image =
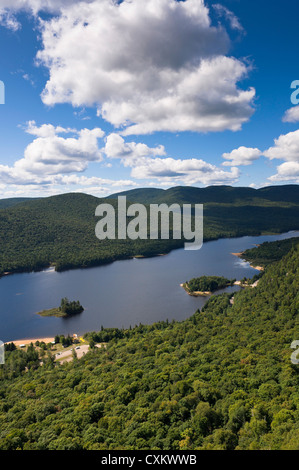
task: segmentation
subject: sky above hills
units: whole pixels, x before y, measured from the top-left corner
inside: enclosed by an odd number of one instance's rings
[[[260,187],[269,185],[299,183],[299,75],[297,55],[299,3],[295,0],[184,0],[84,0],[0,0],[0,80],[5,84],[5,103],[0,105],[0,197],[43,196],[74,191],[103,196],[119,191],[141,187],[154,187],[226,185]]]

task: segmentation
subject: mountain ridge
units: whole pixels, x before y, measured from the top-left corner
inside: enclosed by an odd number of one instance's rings
[[[170,240],[129,240],[97,240],[95,233],[96,224],[99,220],[95,215],[97,205],[109,202],[115,209],[116,218],[118,214],[118,201],[114,198],[101,198],[83,193],[67,193],[43,198],[36,198],[18,203],[0,210],[0,274],[37,270],[52,266],[59,270],[97,266],[106,263],[137,256],[154,256],[168,253],[173,249],[183,247],[184,240],[173,240],[170,232]],[[215,187],[205,188],[180,187],[163,190],[138,191],[134,190],[133,195],[142,196],[142,201],[133,201],[128,198],[127,202],[141,202],[146,205],[150,203],[166,203],[191,204],[202,203],[204,207],[204,242],[216,239],[286,232],[299,229],[299,186],[294,185],[256,190],[250,188]]]
[[[86,193],[69,192],[46,197],[28,198],[8,198],[0,199],[0,210],[15,206],[15,205],[24,204],[43,199],[44,200],[70,195],[82,195],[96,198],[100,201],[104,199],[117,199],[118,196],[126,196],[129,201],[147,204],[152,203],[158,203],[163,201],[175,202],[175,197],[178,196],[178,203],[201,203],[214,202],[231,203],[240,200],[252,202],[256,197],[273,202],[286,202],[299,203],[299,185],[291,184],[293,185],[268,186],[257,189],[248,187],[235,187],[226,185],[218,186],[208,186],[204,188],[200,188],[192,186],[176,186],[168,189],[154,188],[137,188],[130,190],[114,193],[103,197],[99,197]]]
[[[175,202],[175,197],[182,198],[176,202],[180,202],[185,199],[188,202],[198,203],[215,202],[225,202],[230,203],[235,202],[240,199],[252,201],[256,197],[263,199],[272,201],[299,202],[299,185],[284,185],[280,186],[272,186],[256,189],[248,187],[216,186],[210,186],[203,188],[199,188],[191,186],[179,186],[167,189],[149,188],[139,188],[109,195],[107,199],[114,199],[120,196],[125,196],[134,202],[139,202],[150,203],[148,202],[156,203],[160,200],[171,201]]]

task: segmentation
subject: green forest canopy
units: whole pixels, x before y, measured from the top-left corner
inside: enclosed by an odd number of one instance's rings
[[[247,250],[242,253],[242,257],[247,261],[252,262],[259,265],[266,266],[281,259],[284,256],[290,251],[292,247],[298,243],[298,237],[288,239],[275,241],[276,242],[265,242],[257,247]]]
[[[197,278],[193,278],[185,283],[185,288],[190,292],[213,292],[217,290],[222,289],[229,286],[234,284],[235,280],[230,280],[224,277],[214,276],[202,276]]]
[[[69,299],[65,297],[61,301],[60,308],[61,312],[65,313],[67,315],[71,315],[83,312],[84,310],[83,306],[81,305],[79,301],[69,301]]]
[[[298,290],[299,268],[299,247],[297,243],[283,259],[268,266],[257,287],[234,293],[234,304],[230,304],[230,295],[224,294],[212,297],[202,310],[183,322],[161,322],[151,325],[140,325],[131,329],[103,329],[86,335],[89,340],[107,342],[107,348],[95,348],[79,360],[63,365],[55,365],[49,354],[40,366],[34,349],[7,351],[6,364],[0,367],[0,448],[5,449],[102,450],[123,449],[192,450],[196,449],[239,450],[298,450],[299,434],[299,367],[291,362],[291,343],[299,338],[299,297]]]

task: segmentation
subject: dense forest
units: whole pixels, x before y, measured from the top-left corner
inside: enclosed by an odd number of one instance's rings
[[[69,301],[69,299],[65,297],[61,300],[61,304],[59,308],[60,308],[61,312],[67,315],[71,315],[79,313],[82,313],[84,310],[83,306],[81,305],[79,301]]]
[[[0,201],[0,275],[6,273],[38,270],[51,266],[60,271],[68,269],[90,267],[136,256],[152,256],[162,254],[183,246],[184,240],[173,240],[170,232],[170,240],[97,240],[95,233],[95,226],[99,219],[95,214],[96,207],[102,203],[108,202],[114,206],[117,214],[117,201],[114,196],[106,200],[83,194],[70,194],[29,200],[9,199]],[[267,188],[259,190],[248,188],[215,187],[205,188],[173,188],[169,190],[137,190],[127,193],[127,198],[133,202],[177,204],[204,204],[204,240],[249,235],[259,235],[265,233],[278,233],[298,229],[299,207],[299,186],[291,186]]]
[[[259,246],[255,248],[249,249],[243,252],[241,256],[245,260],[255,264],[255,265],[266,266],[270,264],[279,260],[289,252],[293,245],[298,244],[298,238],[289,238],[291,239],[280,240],[273,242],[266,242]]]
[[[0,367],[0,449],[55,449],[97,449],[216,450],[299,450],[299,367],[291,362],[292,342],[299,339],[299,295],[298,291],[299,269],[299,246],[297,242],[281,260],[267,266],[257,286],[234,293],[234,303],[229,302],[231,295],[212,296],[202,310],[183,322],[162,322],[151,325],[141,325],[125,330],[104,328],[85,337],[93,342],[107,342],[107,348],[94,348],[83,357],[67,364],[56,365],[49,351],[41,367],[33,344],[27,351],[11,348],[6,353],[6,363]]]
[[[214,276],[202,276],[197,278],[193,278],[185,283],[183,285],[186,291],[190,293],[199,292],[213,292],[220,289],[230,286],[234,284],[235,280],[230,280],[224,277]]]

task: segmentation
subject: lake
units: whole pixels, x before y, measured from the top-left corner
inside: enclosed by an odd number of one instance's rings
[[[151,258],[126,260],[99,267],[67,271],[58,273],[51,269],[35,273],[24,273],[5,276],[0,279],[0,296],[1,300],[0,321],[0,339],[5,342],[19,339],[49,337],[59,334],[70,335],[100,330],[101,326],[108,327],[128,328],[140,324],[150,324],[166,319],[181,321],[189,317],[206,302],[207,298],[189,296],[180,285],[191,278],[206,275],[216,275],[239,280],[244,277],[252,277],[258,272],[232,253],[240,252],[266,241],[272,241],[299,236],[299,231],[277,235],[223,239],[204,243],[203,247],[199,251],[174,250],[168,255]],[[84,312],[70,318],[40,317],[36,312],[58,306],[63,297],[67,297],[71,300],[78,300],[86,308]],[[229,292],[240,289],[236,286],[225,290]]]

